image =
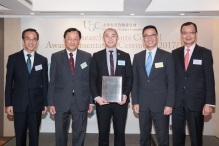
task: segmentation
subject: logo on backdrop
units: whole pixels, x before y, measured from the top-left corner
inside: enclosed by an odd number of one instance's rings
[[[100,29],[100,22],[91,23],[90,21],[84,21],[84,28],[85,28],[91,31],[95,31],[96,29]]]

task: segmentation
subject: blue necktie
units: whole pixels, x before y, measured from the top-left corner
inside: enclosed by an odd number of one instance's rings
[[[152,65],[152,52],[147,52],[149,53],[148,56],[146,63],[146,70],[148,77],[150,74],[150,73]]]
[[[31,59],[30,61],[31,54],[27,54],[28,57],[27,62],[27,66],[29,74],[31,73]]]

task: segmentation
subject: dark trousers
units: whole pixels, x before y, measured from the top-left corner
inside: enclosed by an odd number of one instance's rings
[[[16,146],[26,146],[26,138],[27,128],[29,131],[29,146],[38,146],[39,130],[39,128],[41,123],[41,119],[42,111],[36,112],[29,112],[31,111],[27,108],[23,113],[20,113],[14,112],[14,124],[15,130],[16,142]]]
[[[98,104],[96,108],[97,112],[97,116],[99,132],[99,146],[109,146],[109,139],[110,127],[111,119],[112,117],[114,132],[114,146],[125,146],[125,130],[126,120],[127,116],[128,104],[120,105],[116,103],[112,103],[112,104],[100,106]]]
[[[154,123],[156,132],[158,141],[158,145],[161,146],[169,146],[169,116],[163,114],[163,110],[162,112],[153,112],[148,109],[147,111],[140,111],[139,113],[140,131],[140,146],[151,146],[151,136],[152,120]]]
[[[173,138],[173,146],[185,146],[185,130],[186,120],[188,124],[188,127],[191,139],[191,146],[202,146],[202,136],[204,120],[204,116],[203,116],[201,111],[199,112],[190,111],[185,104],[182,103],[179,108],[173,110],[172,116],[172,120]]]
[[[70,110],[66,112],[57,111],[55,115],[55,128],[56,142],[56,146],[67,146],[68,137],[68,133],[70,122],[70,118],[72,115],[72,146],[83,146],[84,144],[84,139],[86,131],[87,119],[87,111],[78,111],[75,101],[73,99]]]

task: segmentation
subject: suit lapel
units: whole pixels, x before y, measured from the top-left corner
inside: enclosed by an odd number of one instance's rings
[[[181,63],[183,69],[185,72],[185,68],[184,55],[184,46],[180,48],[179,52],[178,56],[179,54],[179,59]]]
[[[21,64],[21,65],[23,68],[23,69],[25,72],[26,73],[29,75],[29,73],[27,67],[27,66],[24,55],[23,51],[22,49],[19,53],[19,60]]]
[[[102,58],[103,63],[102,61],[103,65],[103,69],[105,73],[106,72],[109,77],[108,66],[107,61],[106,50],[105,48],[102,52],[102,55],[101,55],[103,59]]]
[[[199,52],[198,54],[199,49],[198,45],[196,45],[193,51],[191,58],[190,58],[188,67],[186,72],[189,73],[192,69],[193,64],[193,60],[198,58],[199,54]]]
[[[140,56],[140,62],[143,69],[144,67],[144,72],[147,77],[148,77],[147,73],[146,72],[146,63],[145,65],[146,61],[145,62],[146,59],[146,49],[144,52],[143,50]]]
[[[39,60],[40,62],[39,57],[39,55],[36,51],[34,54],[34,60],[33,65],[31,71],[30,75],[31,74],[34,72],[35,68],[35,66],[40,64]]]
[[[71,69],[69,61],[68,56],[66,49],[65,48],[62,52],[62,56],[61,56],[64,63],[66,67],[68,72],[72,75]]]
[[[163,62],[161,59],[161,55],[162,55],[159,48],[157,48],[156,55],[155,53],[154,60],[153,61],[151,70],[150,75],[149,77],[156,76],[156,74],[159,72],[155,71],[156,70],[155,67],[155,63],[162,62]]]
[[[115,75],[117,75],[119,71],[118,60],[123,60],[121,55],[121,51],[117,49],[117,53],[116,56],[117,54],[116,65],[113,66],[116,66]]]
[[[83,58],[83,55],[81,51],[79,50],[77,50],[76,58],[75,67],[75,71],[74,75],[76,76],[78,74],[81,67],[80,66],[81,63],[84,63],[82,62]]]

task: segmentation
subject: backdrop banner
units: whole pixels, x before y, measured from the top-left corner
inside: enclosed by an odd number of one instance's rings
[[[33,28],[37,30],[39,34],[39,44],[37,50],[38,53],[48,58],[48,66],[50,66],[51,58],[51,54],[61,50],[66,49],[63,40],[64,30],[74,27],[81,31],[82,36],[80,44],[79,49],[86,51],[92,54],[96,52],[105,48],[102,38],[104,30],[108,28],[113,28],[117,30],[119,37],[117,48],[122,50],[130,54],[132,61],[135,54],[145,49],[142,39],[142,29],[147,25],[155,25],[158,31],[159,40],[158,47],[165,50],[170,52],[174,49],[178,47],[182,46],[180,38],[180,28],[183,23],[190,21],[196,23],[198,28],[198,38],[197,43],[201,46],[203,46],[211,50],[213,46],[213,19],[200,19],[160,18],[124,18],[112,17],[106,18],[96,17],[94,18],[21,18],[21,31],[22,31],[28,28]],[[126,127],[126,133],[134,133],[139,134],[139,122],[138,115],[134,113],[132,109],[132,105],[130,102],[129,106]],[[51,133],[55,132],[54,117],[48,112],[42,117],[41,132]],[[94,109],[94,112],[88,116],[87,133],[98,133],[98,128],[97,123],[96,112]],[[204,135],[213,135],[213,121],[211,117],[205,118]],[[111,133],[113,133],[113,127],[111,123]],[[154,128],[153,128],[151,133],[155,133]],[[71,132],[71,125],[69,128],[69,132]],[[171,126],[170,127],[170,134],[172,133]]]

